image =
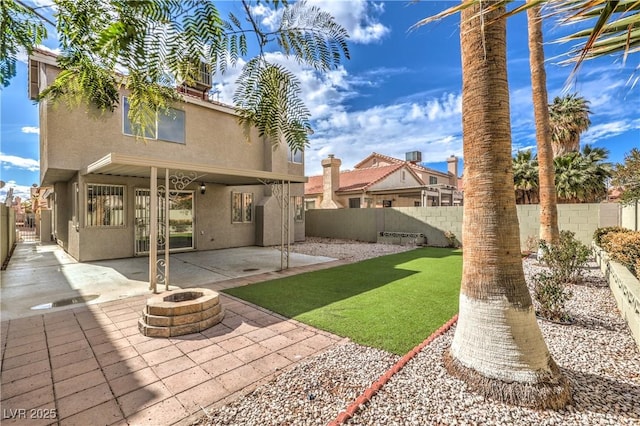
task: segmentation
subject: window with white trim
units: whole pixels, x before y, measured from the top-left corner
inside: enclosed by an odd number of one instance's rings
[[[296,163],[301,164],[303,163],[303,150],[297,150],[293,151],[290,146],[289,148],[288,146],[288,161],[292,163]]]
[[[184,144],[185,142],[185,111],[173,108],[169,108],[169,113],[165,114],[161,112],[156,112],[156,121],[152,129],[145,129],[145,137],[149,139],[153,139]],[[135,136],[132,124],[128,117],[129,109],[129,102],[127,97],[123,97],[123,134]]]
[[[124,226],[124,185],[87,184],[86,227],[119,227]]]
[[[429,183],[430,185],[437,184],[437,177],[433,176],[429,176]]]
[[[291,198],[293,198],[294,214],[294,220],[297,222],[302,222],[304,219],[304,210],[303,197],[301,196],[295,196]]]
[[[231,213],[232,223],[249,223],[253,221],[253,193],[246,193],[232,192],[232,209]]]

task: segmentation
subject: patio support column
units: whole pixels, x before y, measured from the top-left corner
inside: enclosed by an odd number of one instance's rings
[[[157,172],[157,168],[152,166],[150,176],[150,218],[149,247],[149,279],[150,285],[149,289],[154,293],[157,293],[156,285],[157,283],[157,248],[158,226],[158,203]]]
[[[168,167],[165,171],[165,198],[164,196],[165,208],[164,215],[165,221],[164,225],[165,231],[165,256],[164,271],[165,291],[169,291],[169,267],[170,245],[170,220],[169,216],[170,210],[170,203],[169,180],[169,170]]]

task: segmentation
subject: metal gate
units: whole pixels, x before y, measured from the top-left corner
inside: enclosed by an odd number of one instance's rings
[[[35,222],[35,218],[26,214],[22,221],[16,220],[17,241],[24,242],[34,242],[38,241],[38,236],[36,230]]]

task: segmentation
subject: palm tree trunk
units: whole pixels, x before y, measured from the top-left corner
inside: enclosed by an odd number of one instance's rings
[[[551,136],[544,56],[542,27],[541,6],[536,6],[527,10],[528,30],[528,42],[529,46],[533,104],[536,128],[537,151],[539,174],[540,218],[540,229],[539,238],[551,244],[557,244],[559,239],[558,217],[553,158],[553,151],[551,145]]]
[[[448,371],[466,382],[470,388],[492,399],[523,406],[558,408],[564,406],[571,399],[568,384],[550,355],[536,320],[531,298],[525,281],[520,253],[519,229],[513,186],[509,97],[506,62],[506,22],[502,17],[489,24],[504,11],[504,6],[479,18],[478,13],[499,2],[486,1],[462,11],[461,36],[463,80],[463,99],[462,103],[465,179],[469,183],[465,198],[463,225],[463,273],[460,297],[459,318],[452,344],[444,359]]]

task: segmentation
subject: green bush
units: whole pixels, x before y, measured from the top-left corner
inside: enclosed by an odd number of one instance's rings
[[[610,226],[606,227],[601,227],[596,229],[593,236],[593,239],[597,246],[601,246],[603,238],[607,235],[611,233],[630,232],[632,231],[628,229],[618,226]]]
[[[558,244],[552,245],[543,240],[540,241],[540,247],[542,251],[542,262],[551,269],[551,273],[555,279],[563,283],[570,283],[577,282],[580,277],[581,272],[588,260],[591,253],[590,249],[575,238],[575,234],[570,231],[561,231]]]
[[[566,303],[573,295],[571,291],[566,289],[563,281],[560,280],[555,274],[539,273],[534,276],[534,296],[539,305],[537,313],[540,316],[555,321],[565,322],[571,320],[564,308]]]
[[[640,265],[640,231],[632,231],[626,230],[626,232],[608,233],[602,239],[602,248],[610,255],[612,259],[622,264],[630,270],[635,276],[640,278],[640,269],[638,269]]]

